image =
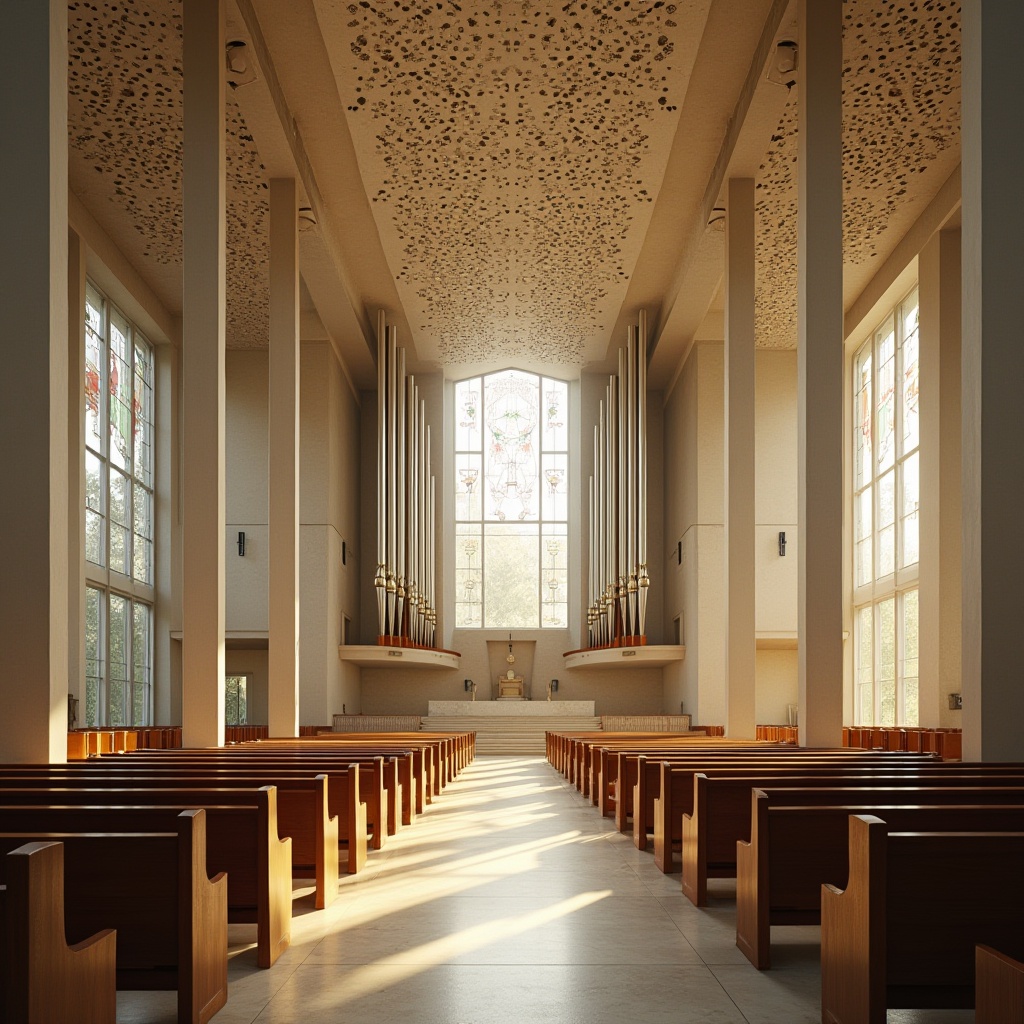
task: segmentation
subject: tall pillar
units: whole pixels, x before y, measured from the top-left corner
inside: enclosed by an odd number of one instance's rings
[[[299,382],[300,378],[298,237],[297,228],[297,192],[295,179],[273,179],[270,184],[269,441],[269,678],[268,719],[270,736],[298,736],[299,717]]]
[[[1024,31],[1024,7],[1018,4],[964,0],[962,15],[963,92],[962,104],[962,256],[963,262],[962,371],[963,605],[962,646],[964,759],[1019,760],[1024,754],[1024,689],[1020,684],[1020,616],[1024,601],[1024,546],[1021,542],[1020,512],[1024,499],[1024,450],[1021,445],[1020,389],[1024,379],[1024,355],[1019,328],[1024,256],[1024,207],[1020,193],[1020,169],[1024,162],[1024,144],[1019,125],[1020,40]]]
[[[798,187],[798,623],[799,729],[801,745],[835,746],[841,743],[843,695],[842,599],[843,445],[842,438],[843,378],[842,151],[842,0],[802,0],[800,7],[800,47]]]
[[[77,726],[85,726],[85,550],[84,545],[85,523],[85,467],[84,460],[85,438],[85,325],[86,247],[83,239],[73,230],[68,230],[68,343],[66,352],[68,379],[67,399],[68,409],[67,453],[69,470],[68,477],[67,581],[68,585],[68,693],[79,700]]]
[[[727,694],[727,736],[753,739],[756,731],[755,684],[756,663],[755,636],[755,235],[754,179],[729,179],[727,202],[725,329],[725,516],[726,640],[725,663]]]
[[[0,727],[0,762],[64,761],[66,757],[66,695],[68,691],[68,403],[67,0],[46,0],[37,3],[9,5],[3,16],[12,44],[0,65],[0,188],[0,222],[6,242],[0,249],[0,308],[4,309],[4,401],[0,402],[0,430],[4,439],[0,465],[6,495],[0,503],[0,534],[5,541],[0,599],[0,651],[4,652],[0,688],[3,723]]]
[[[183,188],[183,394],[184,414],[183,481],[183,613],[182,718],[184,746],[222,746],[224,734],[225,513],[225,214],[224,33],[223,0],[183,0],[183,73],[184,97]]]
[[[930,728],[960,726],[960,712],[948,711],[948,695],[961,687],[961,234],[959,230],[940,231],[926,245],[919,256],[920,370],[921,445],[920,452],[920,551],[919,636],[927,641],[919,645],[919,725]]]

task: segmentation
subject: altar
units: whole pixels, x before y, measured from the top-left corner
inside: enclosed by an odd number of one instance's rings
[[[550,701],[520,701],[498,700],[456,701],[428,700],[428,715],[432,717],[464,716],[489,717],[557,717],[561,718],[590,717],[595,716],[595,700],[573,701],[554,700]]]
[[[525,700],[524,685],[524,680],[522,676],[514,676],[510,670],[509,675],[502,677],[498,677],[498,687],[497,700]]]

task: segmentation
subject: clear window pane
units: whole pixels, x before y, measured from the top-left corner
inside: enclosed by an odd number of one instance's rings
[[[109,568],[126,575],[130,574],[129,556],[130,550],[130,529],[131,523],[129,518],[130,500],[130,487],[127,476],[112,467],[109,472],[110,548]]]
[[[540,624],[537,581],[539,572],[539,529],[534,523],[489,524],[484,536],[486,575],[486,589],[484,597],[484,625],[488,627],[515,628],[537,628]]]
[[[919,562],[919,454],[915,453],[906,459],[902,465],[902,507],[901,530],[902,539],[901,552],[901,568]]]
[[[109,711],[108,724],[115,727],[129,725],[127,702],[130,681],[129,668],[131,661],[131,622],[130,603],[127,598],[113,593],[109,598]]]
[[[902,635],[901,674],[904,692],[904,720],[902,724],[916,727],[919,723],[919,614],[918,590],[908,591],[902,595]]]
[[[151,663],[152,649],[151,631],[152,627],[152,609],[145,604],[135,603],[133,607],[133,642],[132,646],[133,664],[134,695],[132,725],[148,724],[147,708],[148,702],[148,695],[151,691],[152,677]]]
[[[97,726],[102,724],[101,709],[101,693],[104,665],[105,638],[103,624],[103,592],[91,587],[86,587],[85,598],[85,648],[86,670],[86,693],[84,715],[82,722],[85,726]]]
[[[457,627],[478,627],[482,625],[482,603],[483,599],[482,580],[483,550],[481,527],[473,524],[458,524],[456,528],[455,561],[455,602]]]
[[[854,542],[855,546],[855,585],[862,586],[873,581],[872,542],[873,510],[873,489],[869,487],[855,498]]]
[[[895,599],[891,598],[880,602],[876,606],[878,613],[878,664],[877,668],[879,691],[879,726],[894,726],[896,722],[896,668]]]
[[[877,578],[880,579],[893,573],[895,569],[895,471],[890,471],[878,480],[878,555]]]
[[[140,486],[135,486],[133,490],[134,494],[134,516],[133,575],[135,579],[148,584],[152,582],[152,496]]]

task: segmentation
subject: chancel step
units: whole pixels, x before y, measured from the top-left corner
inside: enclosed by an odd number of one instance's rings
[[[480,755],[493,754],[528,754],[545,755],[545,732],[550,731],[598,731],[602,728],[600,718],[589,716],[554,716],[533,715],[529,717],[484,715],[434,716],[423,717],[422,730],[438,732],[472,731],[476,733],[476,753]]]

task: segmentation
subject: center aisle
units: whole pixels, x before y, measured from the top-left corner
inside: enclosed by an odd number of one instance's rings
[[[343,878],[339,899],[326,911],[304,913],[308,898],[296,900],[292,945],[270,971],[256,971],[249,952],[232,961],[228,1005],[215,1017],[215,1024],[348,1021],[381,1024],[603,1024],[607,1022],[753,1024],[814,1024],[821,1019],[817,929],[785,929],[798,934],[772,952],[779,966],[759,974],[736,949],[734,888],[725,888],[712,908],[697,911],[680,893],[680,875],[661,875],[649,853],[641,852],[540,757],[478,757],[415,822],[372,853],[364,873]]]

